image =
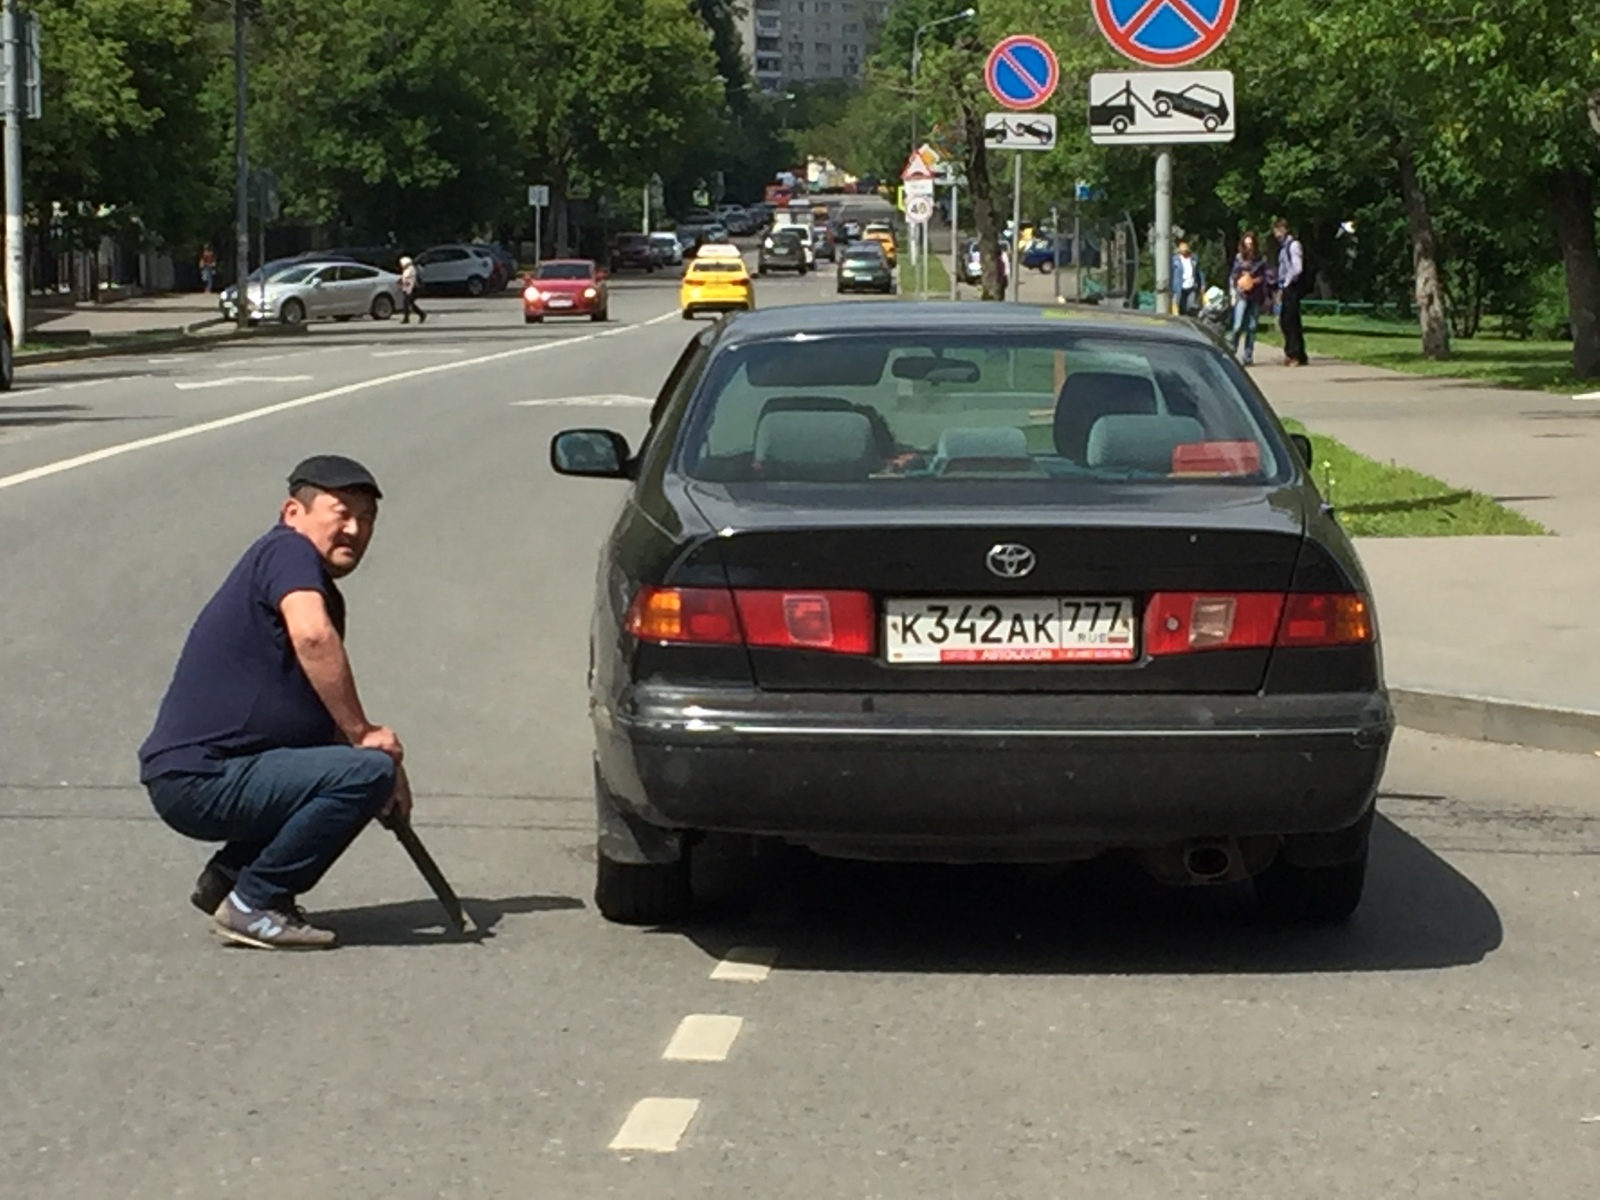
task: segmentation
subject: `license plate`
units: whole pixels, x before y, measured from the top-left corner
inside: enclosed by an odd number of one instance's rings
[[[553,298],[549,303],[551,308],[569,308],[573,306],[573,300],[569,298]]]
[[[887,662],[957,664],[1131,661],[1135,656],[1134,601],[1126,597],[1044,597],[972,599],[889,599],[885,605],[884,645]]]

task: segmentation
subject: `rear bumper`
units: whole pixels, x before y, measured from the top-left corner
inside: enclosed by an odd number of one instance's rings
[[[595,709],[600,771],[608,790],[625,811],[653,826],[791,836],[797,840],[959,846],[1140,846],[1200,837],[1312,834],[1345,829],[1371,809],[1395,724],[1386,693],[1262,696],[1133,696],[917,695],[692,691],[641,685],[625,693],[615,710]]]

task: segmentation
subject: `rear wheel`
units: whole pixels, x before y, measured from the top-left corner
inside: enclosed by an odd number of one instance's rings
[[[469,277],[466,283],[466,290],[468,295],[475,298],[482,296],[486,289],[486,281],[482,276],[474,275]]]
[[[542,316],[525,314],[525,324],[536,324],[542,322]]]
[[[600,914],[608,921],[631,925],[661,925],[680,919],[688,913],[692,900],[690,881],[690,861],[687,854],[673,862],[662,864],[634,864],[617,862],[598,852],[595,901]]]
[[[686,308],[682,312],[682,318],[685,320],[693,320],[696,315],[694,310]]]
[[[374,298],[370,312],[372,319],[380,321],[387,321],[394,315],[395,305],[393,298],[386,294],[380,294]]]
[[[1267,920],[1282,924],[1323,925],[1339,924],[1349,919],[1359,905],[1363,894],[1368,855],[1364,845],[1360,857],[1350,862],[1330,866],[1302,867],[1286,862],[1282,855],[1253,880],[1258,906]]]
[[[306,310],[304,304],[296,299],[290,299],[284,303],[280,312],[280,320],[284,325],[296,326],[302,324],[306,319]]]

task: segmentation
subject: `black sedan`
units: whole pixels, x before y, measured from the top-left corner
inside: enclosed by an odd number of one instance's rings
[[[611,921],[658,924],[684,916],[691,905],[689,858],[707,840],[781,839],[833,857],[1063,863],[1129,848],[1159,880],[1182,886],[1253,880],[1260,907],[1273,919],[1321,923],[1347,918],[1361,899],[1377,790],[1393,729],[1367,581],[1349,540],[1319,496],[1306,465],[1310,446],[1286,434],[1247,374],[1199,328],[1181,319],[1081,308],[873,303],[779,308],[730,318],[697,337],[669,376],[637,454],[612,430],[567,430],[551,443],[557,472],[627,481],[627,497],[601,557],[590,647],[598,822],[598,909]]]
[[[876,242],[855,242],[846,246],[842,252],[837,270],[836,289],[839,294],[857,291],[869,291],[887,294],[894,293],[894,277],[880,244]]]

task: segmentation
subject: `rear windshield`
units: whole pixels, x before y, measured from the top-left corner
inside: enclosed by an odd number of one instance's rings
[[[730,261],[704,260],[697,260],[691,270],[691,274],[722,273],[742,274],[744,270],[742,263]]]
[[[875,264],[884,262],[882,250],[875,246],[851,246],[844,251],[846,260],[858,260]]]
[[[894,334],[835,335],[732,346],[715,357],[700,388],[681,446],[682,468],[690,477],[711,482],[891,483],[902,480],[1263,482],[1282,478],[1287,466],[1254,401],[1239,387],[1222,353],[1204,346],[1098,335],[951,335]]]
[[[544,279],[588,279],[592,277],[592,269],[588,263],[554,263],[541,265],[538,270],[537,278]]]

